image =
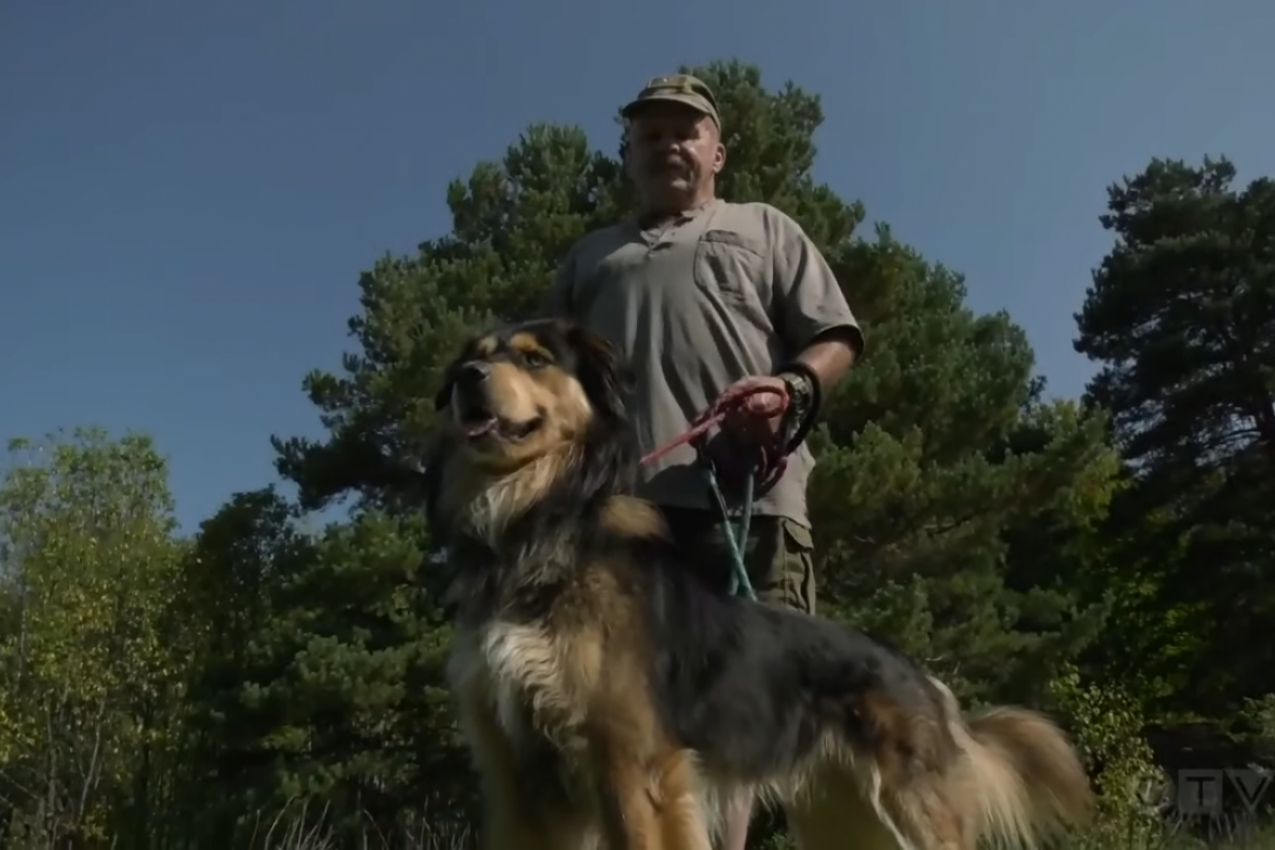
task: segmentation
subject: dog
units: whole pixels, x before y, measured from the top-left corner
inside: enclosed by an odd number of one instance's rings
[[[1088,819],[1093,801],[1089,781],[1065,734],[1042,715],[1019,708],[998,708],[965,720],[950,689],[886,643],[834,622],[715,591],[698,579],[670,538],[657,508],[633,495],[640,454],[626,406],[625,369],[610,344],[585,328],[559,318],[503,326],[472,338],[445,371],[424,483],[427,520],[437,541],[447,548],[454,572],[448,592],[456,623],[447,671],[463,734],[482,780],[482,846],[490,850],[557,850],[606,846],[614,850],[709,850],[729,804],[747,795],[782,806],[799,847],[814,850],[848,847],[973,850],[981,837],[1025,847]]]

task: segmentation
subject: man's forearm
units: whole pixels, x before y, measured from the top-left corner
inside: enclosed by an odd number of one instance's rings
[[[855,358],[854,338],[852,332],[840,328],[819,337],[795,358],[810,368],[819,378],[822,390],[826,395],[853,365]]]
[[[799,441],[808,432],[812,417],[817,415],[827,394],[853,365],[856,353],[856,340],[853,329],[838,328],[819,336],[798,355],[780,374],[789,388],[790,402],[783,427],[784,439],[790,442]],[[817,386],[811,386],[812,380],[817,381]]]

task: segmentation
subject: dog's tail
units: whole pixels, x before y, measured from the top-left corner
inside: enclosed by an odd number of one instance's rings
[[[1042,839],[1089,823],[1095,800],[1085,771],[1067,736],[1045,716],[1025,709],[998,707],[963,721],[954,696],[944,684],[936,682],[943,696],[950,727],[966,759],[950,778],[953,793],[971,802],[979,814],[978,835],[1027,848],[1036,847]]]

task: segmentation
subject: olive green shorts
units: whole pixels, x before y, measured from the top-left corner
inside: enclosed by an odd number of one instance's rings
[[[787,518],[771,516],[753,516],[750,523],[750,532],[745,551],[745,563],[749,578],[759,599],[777,603],[809,613],[815,614],[816,590],[813,563],[813,540],[809,529]],[[729,590],[732,571],[730,549],[724,535],[724,528],[716,513],[688,508],[663,507],[662,511],[674,538],[687,554],[687,566],[697,571],[709,584],[725,593]]]

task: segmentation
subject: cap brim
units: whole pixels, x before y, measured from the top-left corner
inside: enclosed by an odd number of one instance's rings
[[[670,92],[652,94],[632,101],[621,109],[621,116],[628,118],[641,109],[656,103],[676,103],[690,108],[701,114],[706,115],[718,121],[718,116],[706,103],[705,99],[697,95]]]

